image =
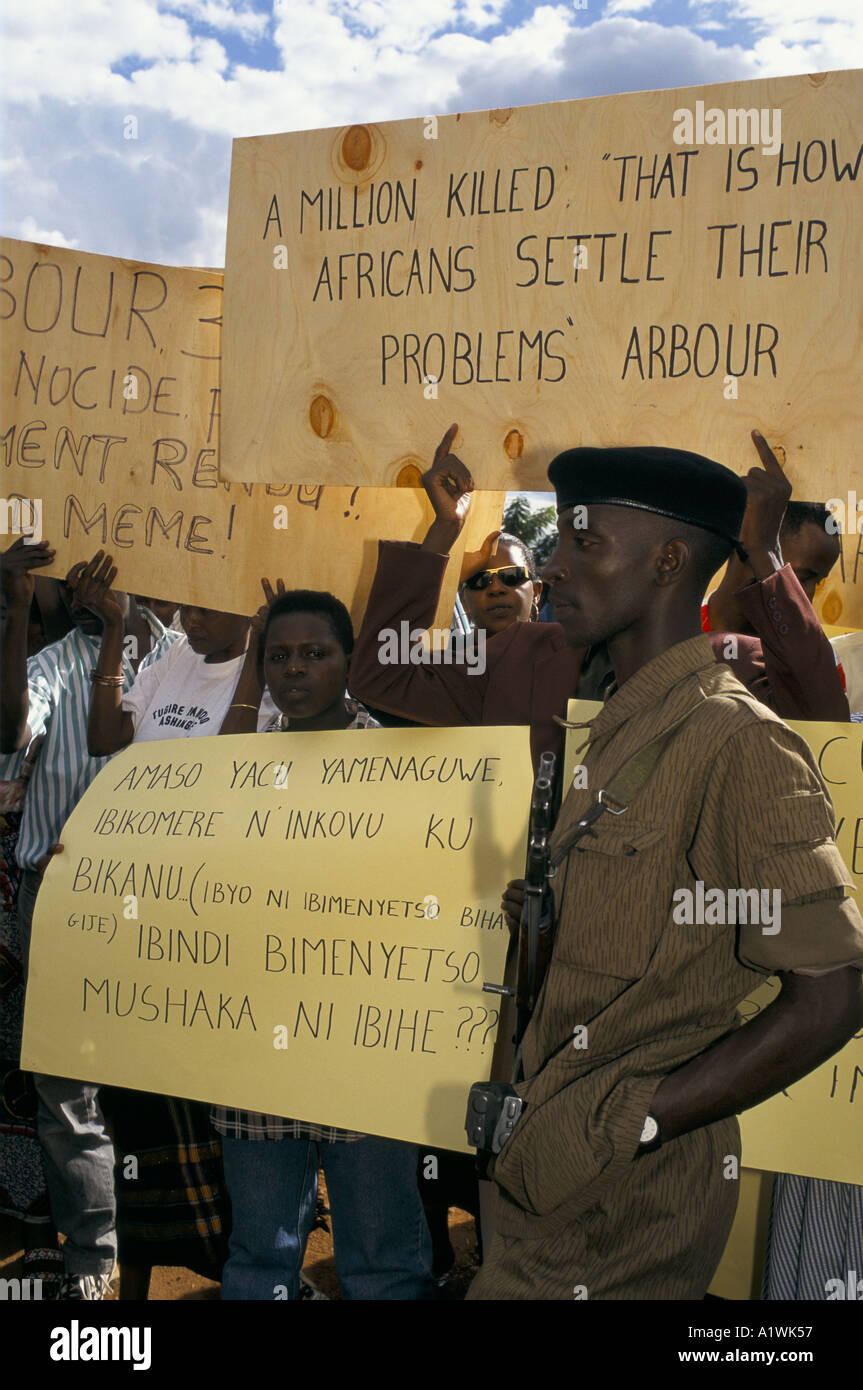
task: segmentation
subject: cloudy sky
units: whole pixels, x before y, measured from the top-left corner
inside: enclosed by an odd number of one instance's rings
[[[578,0],[564,5],[527,0],[121,0],[3,0],[2,233],[107,254],[175,264],[223,265],[231,137],[646,89],[863,66],[863,6],[859,0],[835,0],[821,7],[806,0]]]

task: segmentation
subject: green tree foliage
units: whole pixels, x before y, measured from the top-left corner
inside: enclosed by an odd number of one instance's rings
[[[534,551],[538,572],[546,564],[554,547],[556,539],[556,512],[553,505],[533,510],[528,500],[523,494],[517,494],[506,506],[503,516],[503,529],[519,538]]]

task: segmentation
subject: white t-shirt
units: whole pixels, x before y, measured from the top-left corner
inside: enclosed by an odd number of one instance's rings
[[[174,644],[159,661],[141,671],[130,690],[123,697],[122,708],[134,717],[134,742],[161,740],[170,738],[217,735],[231,703],[244,661],[243,655],[225,662],[209,663],[182,639]],[[258,716],[258,730],[262,730],[276,709],[266,691]]]

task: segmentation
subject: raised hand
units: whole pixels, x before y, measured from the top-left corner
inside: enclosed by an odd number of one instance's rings
[[[99,550],[89,562],[79,562],[70,569],[65,582],[74,592],[77,603],[101,617],[105,623],[124,623],[123,609],[111,589],[118,572],[111,555]]]
[[[26,538],[20,535],[0,557],[0,570],[3,592],[9,607],[29,608],[35,589],[35,577],[32,571],[52,564],[56,553],[46,538],[35,544],[26,543]]]
[[[781,562],[779,531],[786,508],[792,492],[792,488],[776,455],[760,432],[753,430],[751,436],[761,461],[761,466],[753,466],[743,479],[748,493],[747,505],[740,531],[740,542],[746,548],[757,577],[765,577],[757,573],[759,569],[773,570],[769,558],[772,554]]]
[[[448,429],[436,449],[431,468],[422,475],[422,482],[435,513],[435,519],[423,543],[423,548],[448,552],[462,530],[470,505],[474,484],[471,474],[462,461],[450,451],[459,427],[454,423]]]
[[[496,554],[498,540],[502,532],[498,530],[487,535],[479,550],[470,552],[465,551],[463,555],[459,583],[463,582],[472,575],[488,567],[492,558]]]
[[[271,584],[266,578],[261,578],[261,584],[265,597],[265,602],[251,618],[251,626],[252,636],[260,638],[263,634],[269,609],[274,601],[286,592],[284,583],[282,579],[276,580],[276,591],[274,591]]]

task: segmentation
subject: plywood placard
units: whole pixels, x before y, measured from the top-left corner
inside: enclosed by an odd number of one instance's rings
[[[693,448],[743,471],[756,461],[748,435],[754,426],[785,447],[798,496],[846,495],[861,431],[860,188],[863,181],[863,86],[860,72],[842,71],[240,139],[234,143],[228,228],[223,473],[231,479],[391,484],[406,448],[428,452],[451,420],[460,422],[459,450],[480,487],[543,488],[549,459],[564,446],[631,442]],[[304,442],[302,449],[285,451],[285,437]]]
[[[858,531],[849,523],[840,535],[840,556],[834,568],[818,588],[813,603],[816,613],[825,625],[838,625],[857,630],[863,628],[863,505],[857,517]],[[813,498],[801,496],[801,500],[829,501],[823,493]],[[855,476],[859,476],[861,469],[854,465]]]
[[[234,612],[253,612],[262,601],[260,577],[283,578],[288,586],[331,590],[360,620],[375,569],[378,538],[421,540],[433,514],[423,491],[413,486],[387,489],[334,487],[312,477],[308,484],[231,485],[219,479],[220,365],[223,280],[222,272],[146,264],[4,239],[0,248],[0,317],[2,321],[2,434],[0,489],[5,503],[24,498],[17,515],[9,505],[0,510],[3,549],[31,517],[29,503],[38,502],[42,534],[57,548],[56,565],[43,573],[64,577],[72,563],[105,548],[118,562],[117,586],[137,593]],[[477,494],[457,555],[500,525],[502,494]],[[457,577],[457,563],[451,564],[436,621],[448,627]],[[427,463],[419,453],[404,458],[415,483]],[[304,454],[304,441],[286,435],[281,446],[286,453]],[[246,372],[250,388],[260,364],[249,361]]]
[[[501,885],[522,867],[532,775],[526,728],[294,733],[209,738],[131,745],[116,756],[85,792],[62,831],[64,852],[52,861],[36,902],[21,1063],[36,1069],[300,1118],[411,1141],[467,1150],[464,1124],[468,1087],[487,1076],[498,1020],[498,1000],[481,985],[502,980],[508,939],[500,904]]]

